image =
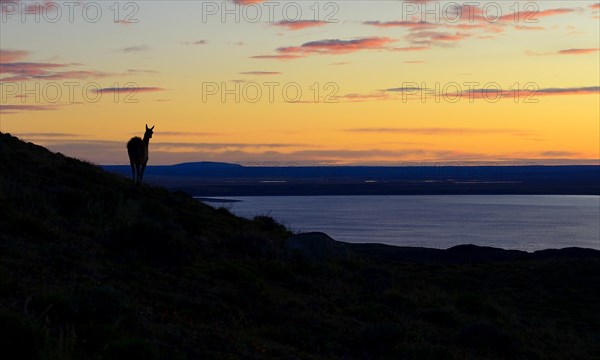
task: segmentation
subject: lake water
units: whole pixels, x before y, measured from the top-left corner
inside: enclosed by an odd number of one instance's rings
[[[269,215],[293,230],[302,232],[315,231],[325,232],[336,240],[355,243],[381,243],[400,246],[418,246],[434,248],[447,248],[460,244],[472,244],[530,251],[552,248],[577,247],[600,249],[600,196],[466,195],[414,196],[287,196],[222,198],[241,201],[227,203],[205,202],[216,207],[225,207],[237,215],[249,218],[258,215]]]

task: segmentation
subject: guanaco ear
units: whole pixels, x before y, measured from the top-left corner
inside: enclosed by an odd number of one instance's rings
[[[149,130],[148,125],[147,127],[147,123],[145,126],[146,130]]]
[[[151,129],[150,127],[150,130],[153,130],[155,126],[154,125]]]

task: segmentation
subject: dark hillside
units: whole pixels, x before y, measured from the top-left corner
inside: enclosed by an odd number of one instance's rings
[[[0,133],[0,349],[16,359],[256,359],[268,358],[354,359],[587,359],[600,357],[600,314],[595,307],[600,301],[600,257],[597,252],[578,249],[542,253],[534,256],[473,247],[459,247],[445,251],[367,246],[348,246],[333,242],[327,244],[341,256],[312,260],[287,251],[292,238],[299,247],[302,243],[269,217],[259,217],[251,221],[236,217],[223,209],[215,210],[185,195],[150,186],[133,188],[129,179],[106,172],[97,166],[60,155]],[[461,261],[437,261],[439,254]],[[319,236],[307,235],[318,249]]]

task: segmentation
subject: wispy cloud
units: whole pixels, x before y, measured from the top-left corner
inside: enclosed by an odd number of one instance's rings
[[[123,48],[116,50],[119,52],[127,53],[144,52],[150,50],[150,49],[151,48],[146,45],[137,45],[135,46],[131,46]]]
[[[520,97],[529,101],[535,101],[537,97],[544,96],[584,95],[600,95],[600,87],[596,86],[589,87],[559,88],[524,89],[519,91],[514,90],[498,89],[493,88],[485,89],[476,89],[466,90],[460,94],[451,94],[452,96],[456,95],[460,95],[466,98],[479,99],[511,98],[516,99]]]
[[[574,157],[580,155],[579,153],[568,151],[545,151],[538,153],[539,156],[548,157]]]
[[[365,50],[381,49],[390,43],[395,42],[395,40],[387,37],[367,37],[365,38],[359,38],[350,40],[330,39],[307,42],[299,46],[282,47],[277,49],[280,53],[289,54],[343,54]]]
[[[6,77],[1,79],[2,81],[11,82],[34,80],[54,80],[77,79],[101,78],[110,76],[111,74],[98,71],[86,70],[78,70],[55,72],[47,71],[48,69],[47,64],[37,64],[29,63],[19,69],[20,73],[14,76]],[[0,69],[4,70],[10,67],[7,66],[1,66],[4,64],[0,64]],[[6,73],[11,73],[15,68],[6,70]]]
[[[58,110],[60,107],[60,105],[18,105],[0,104],[0,113],[5,114],[14,114],[23,112],[40,111],[49,111]]]
[[[529,131],[514,129],[502,129],[468,128],[438,128],[432,127],[422,128],[409,128],[404,127],[400,128],[358,128],[344,129],[345,132],[362,133],[383,133],[406,134],[435,135],[443,135],[456,134],[460,135],[469,134],[508,134],[522,136],[529,136],[531,135]]]
[[[381,92],[369,94],[351,93],[343,95],[337,96],[334,99],[349,102],[361,102],[377,100],[386,100],[390,98],[388,94]]]
[[[418,87],[408,86],[401,86],[403,87],[398,87],[385,89],[382,91],[391,92],[400,92],[398,93],[407,92],[414,92],[415,90],[420,91],[429,91],[432,89]]]
[[[0,49],[0,63],[9,63],[25,59],[29,55],[29,51],[20,50]]]
[[[82,65],[75,63],[56,63],[20,61],[28,57],[29,52],[21,50],[0,50],[0,74],[5,75],[0,80],[6,82],[11,82],[34,80],[52,80],[79,79],[100,78],[109,76],[113,74],[100,71],[92,70],[65,70],[63,69]]]
[[[97,88],[90,89],[90,92],[99,93],[121,93],[119,92],[128,93],[135,93],[156,92],[165,91],[166,89],[158,87],[110,87],[108,88],[101,88],[97,89]]]
[[[582,55],[591,54],[599,51],[599,48],[581,48],[579,49],[566,49],[557,51],[549,52],[540,52],[529,50],[525,50],[524,53],[529,56],[545,56],[568,55]]]
[[[224,150],[247,149],[274,148],[286,148],[303,147],[307,146],[306,144],[284,143],[211,143],[203,142],[199,143],[167,142],[153,142],[153,149],[165,151],[189,151],[206,149],[215,150]]]
[[[555,88],[528,89],[520,90],[519,94],[515,90],[497,89],[474,89],[467,91],[465,91],[461,94],[466,97],[471,97],[475,99],[486,98],[504,97],[505,98],[516,98],[520,96],[524,98],[533,99],[539,96],[550,96],[573,95],[600,95],[600,87],[596,86],[591,86],[589,87]]]
[[[558,54],[565,55],[575,55],[588,54],[598,52],[600,48],[585,48],[583,49],[567,49],[558,51]]]
[[[536,94],[545,95],[579,95],[596,94],[600,94],[600,86],[591,86],[589,87],[562,88],[548,88],[540,89],[535,92]]]
[[[387,37],[368,37],[349,40],[329,39],[307,42],[299,46],[295,46],[281,47],[277,49],[278,54],[274,55],[260,55],[251,57],[258,59],[271,59],[288,60],[303,57],[314,54],[324,54],[333,55],[346,54],[366,50],[377,50],[384,49],[389,44],[395,42],[395,40]]]
[[[189,45],[204,45],[208,44],[208,41],[206,40],[196,40],[198,41],[185,42],[182,44]]]
[[[275,55],[258,55],[252,56],[249,58],[258,59],[273,59],[286,61],[287,60],[297,59],[303,57],[303,55],[282,54],[279,54]]]
[[[407,40],[414,44],[429,45],[442,45],[457,42],[467,38],[472,35],[465,32],[457,32],[451,33],[436,31],[420,31],[409,34],[406,36]]]
[[[43,63],[27,62],[2,62],[0,65],[0,74],[7,75],[12,75],[1,79],[4,81],[22,81],[31,78],[47,76],[55,73],[56,69],[64,68],[70,66],[69,64]]]
[[[459,93],[442,94],[446,96],[458,97],[466,99],[486,99],[490,100],[502,98],[526,98],[532,100],[539,96],[564,95],[581,95],[600,94],[600,87],[596,86],[589,86],[585,87],[555,88],[522,89],[518,93],[516,90],[495,88],[473,89],[466,89]],[[394,93],[403,94],[402,100],[408,99],[407,95],[414,96],[414,99],[419,99],[422,93],[432,96],[442,96],[433,89],[408,86],[403,87],[391,88],[380,90],[389,93]]]
[[[70,133],[59,133],[45,132],[43,133],[15,133],[14,135],[21,138],[39,138],[43,139],[48,138],[78,138],[84,136],[80,134]]]
[[[454,22],[447,21],[437,22],[430,22],[422,20],[428,17],[423,7],[419,8],[422,13],[414,15],[409,19],[386,21],[373,20],[363,22],[364,25],[381,28],[404,28],[408,33],[402,36],[407,41],[416,45],[441,46],[445,47],[454,46],[467,39],[492,39],[507,29],[512,28],[520,31],[547,30],[541,26],[529,26],[523,22],[532,22],[541,18],[573,13],[577,9],[569,8],[564,8],[515,12],[499,16],[495,19],[485,12],[483,7],[477,5],[469,4],[470,5],[451,6],[445,15],[458,20]]]

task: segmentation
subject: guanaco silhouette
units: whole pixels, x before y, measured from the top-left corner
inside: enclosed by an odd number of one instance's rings
[[[146,123],[146,130],[143,139],[136,137],[131,138],[127,144],[127,149],[130,161],[132,172],[133,181],[134,185],[141,185],[144,173],[149,157],[149,140],[152,138],[154,126],[149,129]]]

